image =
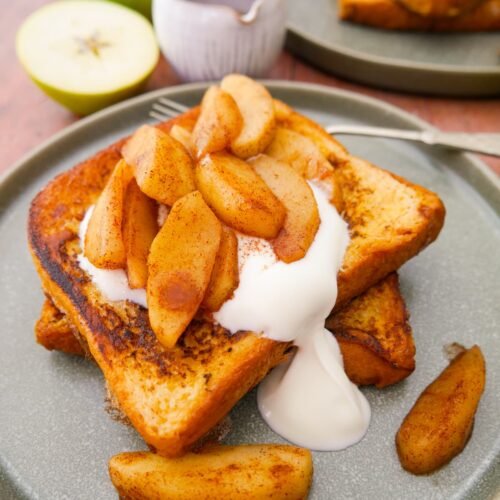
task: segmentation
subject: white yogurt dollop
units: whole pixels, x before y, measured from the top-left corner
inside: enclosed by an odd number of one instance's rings
[[[263,417],[273,430],[292,442],[317,450],[337,450],[352,445],[363,437],[370,422],[370,409],[367,401],[355,385],[351,383],[345,374],[341,356],[336,340],[323,326],[335,303],[337,295],[337,274],[349,241],[347,226],[321,189],[310,183],[318,206],[321,223],[313,243],[303,259],[289,264],[277,260],[269,243],[261,239],[239,236],[240,282],[233,296],[214,316],[216,321],[233,333],[242,330],[260,332],[266,337],[280,341],[294,341],[298,349],[291,363],[276,368],[260,385],[258,393],[259,408]]]
[[[78,259],[81,269],[88,273],[96,286],[109,301],[128,300],[147,308],[146,297],[146,289],[130,289],[127,276],[126,271],[121,269],[111,270],[97,268],[84,256],[84,245],[88,224],[94,208],[92,205],[87,211],[79,227],[79,236],[82,252],[78,255]]]

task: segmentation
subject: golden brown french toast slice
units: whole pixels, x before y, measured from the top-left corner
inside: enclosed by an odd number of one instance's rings
[[[379,28],[397,30],[442,31],[493,31],[500,30],[500,0],[485,0],[476,4],[472,9],[466,10],[454,16],[445,16],[439,17],[425,16],[415,12],[415,9],[408,8],[408,1],[386,0],[339,0],[339,17],[344,20]],[[440,4],[439,0],[435,0],[433,4]]]
[[[336,337],[343,355],[344,367],[349,378],[358,385],[375,385],[380,388],[398,382],[411,374],[415,366],[414,356],[415,352],[410,324],[404,301],[399,288],[397,273],[391,274],[359,296],[351,301],[343,308],[329,318],[326,325]],[[36,327],[37,342],[50,350],[57,350],[82,355],[86,352],[75,337],[74,332],[75,328],[69,322],[63,313],[59,312],[49,298],[43,303],[41,315]]]
[[[347,304],[350,299],[357,296],[399,267],[435,239],[441,230],[444,221],[445,209],[438,196],[424,188],[411,183],[364,160],[350,156],[350,160],[337,167],[336,172],[344,201],[343,217],[348,221],[351,238],[338,279],[338,294],[335,310]]]
[[[173,456],[184,452],[228,413],[232,406],[274,366],[285,358],[289,344],[279,343],[246,331],[233,335],[207,322],[195,319],[174,347],[167,350],[160,345],[150,327],[147,311],[139,306],[126,302],[109,303],[101,294],[78,264],[77,257],[81,250],[78,237],[79,225],[89,207],[95,203],[120,155],[123,139],[53,180],[33,201],[30,210],[28,228],[30,249],[45,291],[87,342],[92,355],[102,370],[109,386],[119,402],[121,408],[147,443],[163,454]],[[340,296],[344,304],[417,253],[437,236],[443,222],[444,209],[438,197],[422,188],[409,184],[382,170],[355,159],[339,167],[342,188],[345,192],[345,213],[352,232],[352,242],[347,252],[344,278],[339,280]],[[167,132],[174,123],[192,130],[198,113],[196,109],[159,127]],[[399,186],[404,192],[401,207],[407,215],[399,214],[397,208],[384,207],[381,199],[394,204],[400,199],[395,194]],[[370,222],[370,216],[386,222],[382,225]],[[364,188],[357,189],[355,184],[360,182]]]
[[[384,279],[353,300],[345,307],[327,319],[326,326],[335,336],[339,344],[343,357],[345,372],[356,385],[375,385],[380,388],[398,382],[411,374],[415,367],[415,350],[412,333],[404,300],[400,292],[397,273],[392,273]]]

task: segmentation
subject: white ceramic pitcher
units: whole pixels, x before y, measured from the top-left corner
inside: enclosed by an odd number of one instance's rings
[[[236,72],[258,77],[266,74],[280,53],[284,41],[286,25],[286,0],[153,0],[153,20],[158,40],[163,53],[173,66],[178,75],[185,81],[196,81],[217,80],[229,73]]]

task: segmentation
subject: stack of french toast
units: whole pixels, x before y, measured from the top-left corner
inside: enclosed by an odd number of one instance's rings
[[[328,184],[332,203],[349,226],[350,240],[338,277],[338,299],[326,324],[339,343],[347,376],[356,384],[383,387],[408,377],[415,368],[415,349],[407,311],[398,283],[397,269],[436,239],[444,222],[445,208],[437,195],[351,154],[318,125],[272,97],[262,85],[240,75],[231,75],[207,92],[201,105],[167,122],[142,127],[130,138],[123,138],[51,181],[32,201],[28,224],[29,245],[46,297],[35,331],[37,342],[47,348],[91,357],[100,368],[117,405],[152,450],[165,457],[183,456],[227,415],[240,398],[259,383],[271,369],[294,354],[292,343],[275,341],[249,330],[232,334],[213,321],[213,314],[230,296],[239,283],[227,270],[228,254],[221,260],[222,239],[209,268],[196,273],[186,268],[186,282],[197,279],[203,281],[202,289],[177,283],[167,299],[162,274],[152,274],[163,254],[152,256],[162,228],[173,220],[181,200],[208,204],[230,233],[242,220],[229,218],[233,196],[220,197],[218,171],[230,178],[233,165],[251,165],[255,156],[282,164],[311,181]],[[81,265],[82,250],[81,225],[93,207],[84,247],[88,258],[104,269],[125,269],[131,288],[146,288],[149,309],[129,300],[111,301]],[[161,176],[161,181],[155,185],[153,170],[168,163],[159,147],[164,143],[175,149],[177,169],[182,160],[195,172],[172,196],[156,197],[156,187],[164,185],[171,172]],[[291,207],[268,239],[285,253],[293,246],[303,256],[311,242],[304,227],[293,226]],[[198,169],[209,163],[214,166],[213,190],[208,192]],[[147,224],[125,225],[136,206],[136,212],[153,214]],[[262,209],[250,190],[236,193],[241,197],[249,195],[248,210]],[[130,242],[131,226],[141,231],[147,225],[151,234]],[[237,118],[229,121],[227,103],[236,104]],[[175,310],[172,300],[190,304]],[[174,264],[180,269],[188,261],[177,259]],[[181,234],[187,237],[193,225]],[[276,221],[276,210],[268,216]],[[110,238],[115,230],[119,240]]]
[[[339,15],[341,19],[380,28],[398,30],[445,31],[471,32],[476,31],[495,31],[500,30],[500,0],[339,0]]]

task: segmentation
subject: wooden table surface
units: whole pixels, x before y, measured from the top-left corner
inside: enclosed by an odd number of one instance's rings
[[[43,0],[16,0],[2,3],[0,22],[0,64],[2,81],[0,87],[0,173],[8,169],[11,165],[36,146],[59,130],[79,119],[48,98],[30,80],[20,66],[15,55],[15,34],[23,19],[37,7],[47,2]],[[333,87],[347,89],[381,99],[406,110],[429,122],[442,130],[476,132],[500,132],[500,99],[448,99],[408,95],[374,89],[355,84],[333,77],[313,68],[284,51],[270,73],[269,78],[319,83]],[[145,90],[151,90],[180,83],[168,63],[162,58]],[[483,158],[490,167],[500,174],[500,159]]]

